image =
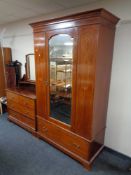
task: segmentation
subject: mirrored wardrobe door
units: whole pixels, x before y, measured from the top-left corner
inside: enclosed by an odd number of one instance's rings
[[[74,38],[68,34],[59,34],[52,36],[49,40],[48,46],[49,48],[49,54],[48,52],[49,58],[48,57],[49,65],[49,86],[50,84],[49,93],[49,101],[50,105],[49,114],[50,117],[67,124],[71,124],[72,103],[72,86],[73,78],[72,74],[73,70],[73,52],[74,42]]]

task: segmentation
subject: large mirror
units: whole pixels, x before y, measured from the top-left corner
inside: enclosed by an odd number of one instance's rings
[[[50,116],[54,118],[67,124],[70,124],[71,118],[72,89],[72,72],[73,52],[73,39],[70,35],[64,34],[60,34],[53,36],[49,41],[49,59],[50,79]]]
[[[35,60],[34,55],[32,52],[31,54],[27,54],[26,57],[26,65],[25,63],[26,71],[26,80],[28,81],[35,82],[36,78],[35,77]]]

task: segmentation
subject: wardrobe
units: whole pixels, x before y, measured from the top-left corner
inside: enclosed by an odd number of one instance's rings
[[[8,65],[12,58],[11,49],[12,48],[1,47],[0,50],[0,97],[5,96],[5,91],[6,83],[5,76],[6,72],[5,74],[6,70],[5,72],[5,67],[4,67],[7,63]]]
[[[36,70],[36,94],[37,112],[36,121],[37,123],[36,128],[38,137],[42,138],[62,151],[80,162],[88,169],[90,169],[94,159],[101,151],[104,145],[104,140],[106,125],[106,120],[108,101],[110,81],[111,70],[113,50],[115,31],[115,27],[119,19],[109,12],[103,9],[98,9],[96,10],[88,11],[63,17],[30,24],[33,27]]]

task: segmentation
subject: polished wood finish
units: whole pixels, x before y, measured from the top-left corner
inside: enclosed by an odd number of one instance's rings
[[[16,74],[15,67],[13,66],[6,66],[5,68],[6,82],[6,87],[9,88],[15,88],[16,86]]]
[[[92,140],[91,136],[92,130],[92,123],[93,107],[94,95],[93,97],[95,82],[95,63],[97,55],[96,54],[97,50],[97,46],[99,30],[99,26],[97,25],[93,25],[91,26],[81,27],[79,32],[80,38],[79,36],[78,49],[79,47],[78,54],[78,60],[77,64],[78,64],[77,72],[77,76],[76,95],[76,111],[75,124],[75,128],[74,132],[88,139]]]
[[[38,118],[37,123],[38,128],[38,132],[44,137],[46,137],[53,141],[69,150],[78,155],[86,159],[89,159],[89,153],[90,145],[88,141],[73,133],[60,127],[57,125],[47,120],[44,120],[40,118]]]
[[[45,104],[46,104],[47,98],[47,86],[45,86],[45,85],[47,81],[47,62],[45,58],[45,42],[44,44],[45,40],[44,41],[45,37],[45,34],[43,33],[36,33],[35,36],[34,44],[35,46],[35,55],[36,77],[37,86],[36,91],[36,95],[39,100],[37,100],[37,115],[44,116],[42,115],[47,116],[47,108]],[[44,103],[43,107],[40,107],[42,103],[43,105]],[[43,59],[44,57],[44,61]]]
[[[8,116],[9,120],[10,120],[21,126],[30,131],[35,131],[36,127],[36,103],[35,105],[36,98],[35,94],[30,92],[27,90],[25,90],[13,88],[14,89],[7,89],[6,92],[7,98],[7,102],[9,117]]]
[[[5,96],[5,78],[4,67],[3,60],[2,51],[0,51],[0,71],[1,69],[0,78],[0,97]]]
[[[108,104],[108,100],[110,83],[111,72],[112,60],[113,55],[114,37],[115,33],[113,29],[112,31],[111,28],[107,28],[106,26],[101,26],[100,28],[99,35],[98,48],[99,48],[97,57],[96,62],[96,68],[95,81],[94,98],[95,100],[93,106],[93,119],[92,138],[96,138],[98,133],[106,128],[106,117]]]
[[[82,163],[87,169],[91,168],[92,163],[95,158],[103,148],[106,123],[106,116],[107,110],[109,89],[113,49],[115,30],[115,26],[119,19],[110,13],[103,9],[93,10],[94,11],[85,12],[60,18],[30,24],[33,28],[34,34],[35,59],[36,65],[36,84],[37,106],[37,132],[39,137],[44,139]],[[49,95],[50,85],[49,81],[50,77],[49,72],[49,39],[58,34],[68,34],[74,38],[73,59],[73,79],[72,98],[72,102],[71,125],[68,125],[50,117],[50,112]]]
[[[4,59],[4,63],[5,65],[10,63],[12,60],[12,53],[11,48],[3,47],[5,48],[1,48],[3,49]]]
[[[26,116],[15,111],[10,109],[8,109],[9,117],[8,116],[9,120],[10,120],[21,126],[26,129],[30,131],[35,130],[35,120],[31,119]]]
[[[14,97],[16,97],[17,100],[19,94],[22,96],[18,98],[20,98],[19,103],[21,99],[25,97],[26,97],[26,100],[27,98],[30,104],[32,100],[36,100],[36,97],[35,92],[30,91],[27,89],[18,88],[14,87],[16,88],[10,88],[6,89],[6,93],[7,91],[11,96],[12,97],[16,98]],[[11,93],[14,93],[13,97],[11,94]]]
[[[111,28],[114,28],[119,19],[120,18],[118,18],[109,12],[104,9],[100,8],[102,9],[93,10],[79,13],[54,19],[47,20],[30,24],[32,26],[35,33],[44,32],[50,30],[63,29],[65,28],[78,27],[86,25],[98,24],[102,24],[107,26]]]
[[[11,60],[11,49],[9,48],[0,48],[0,97],[5,96],[5,92],[6,82],[5,72],[4,68],[5,64],[8,64]]]

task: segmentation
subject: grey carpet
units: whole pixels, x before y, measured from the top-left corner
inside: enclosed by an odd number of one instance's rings
[[[131,163],[131,159],[120,155],[107,149],[104,150],[96,160],[94,163],[92,171],[88,172],[83,166],[76,161],[72,159],[52,146],[45,142],[36,138],[29,133],[23,129],[12,123],[7,120],[7,114],[5,114],[1,117],[0,115],[0,175],[126,175],[131,174],[131,172],[126,171]]]

